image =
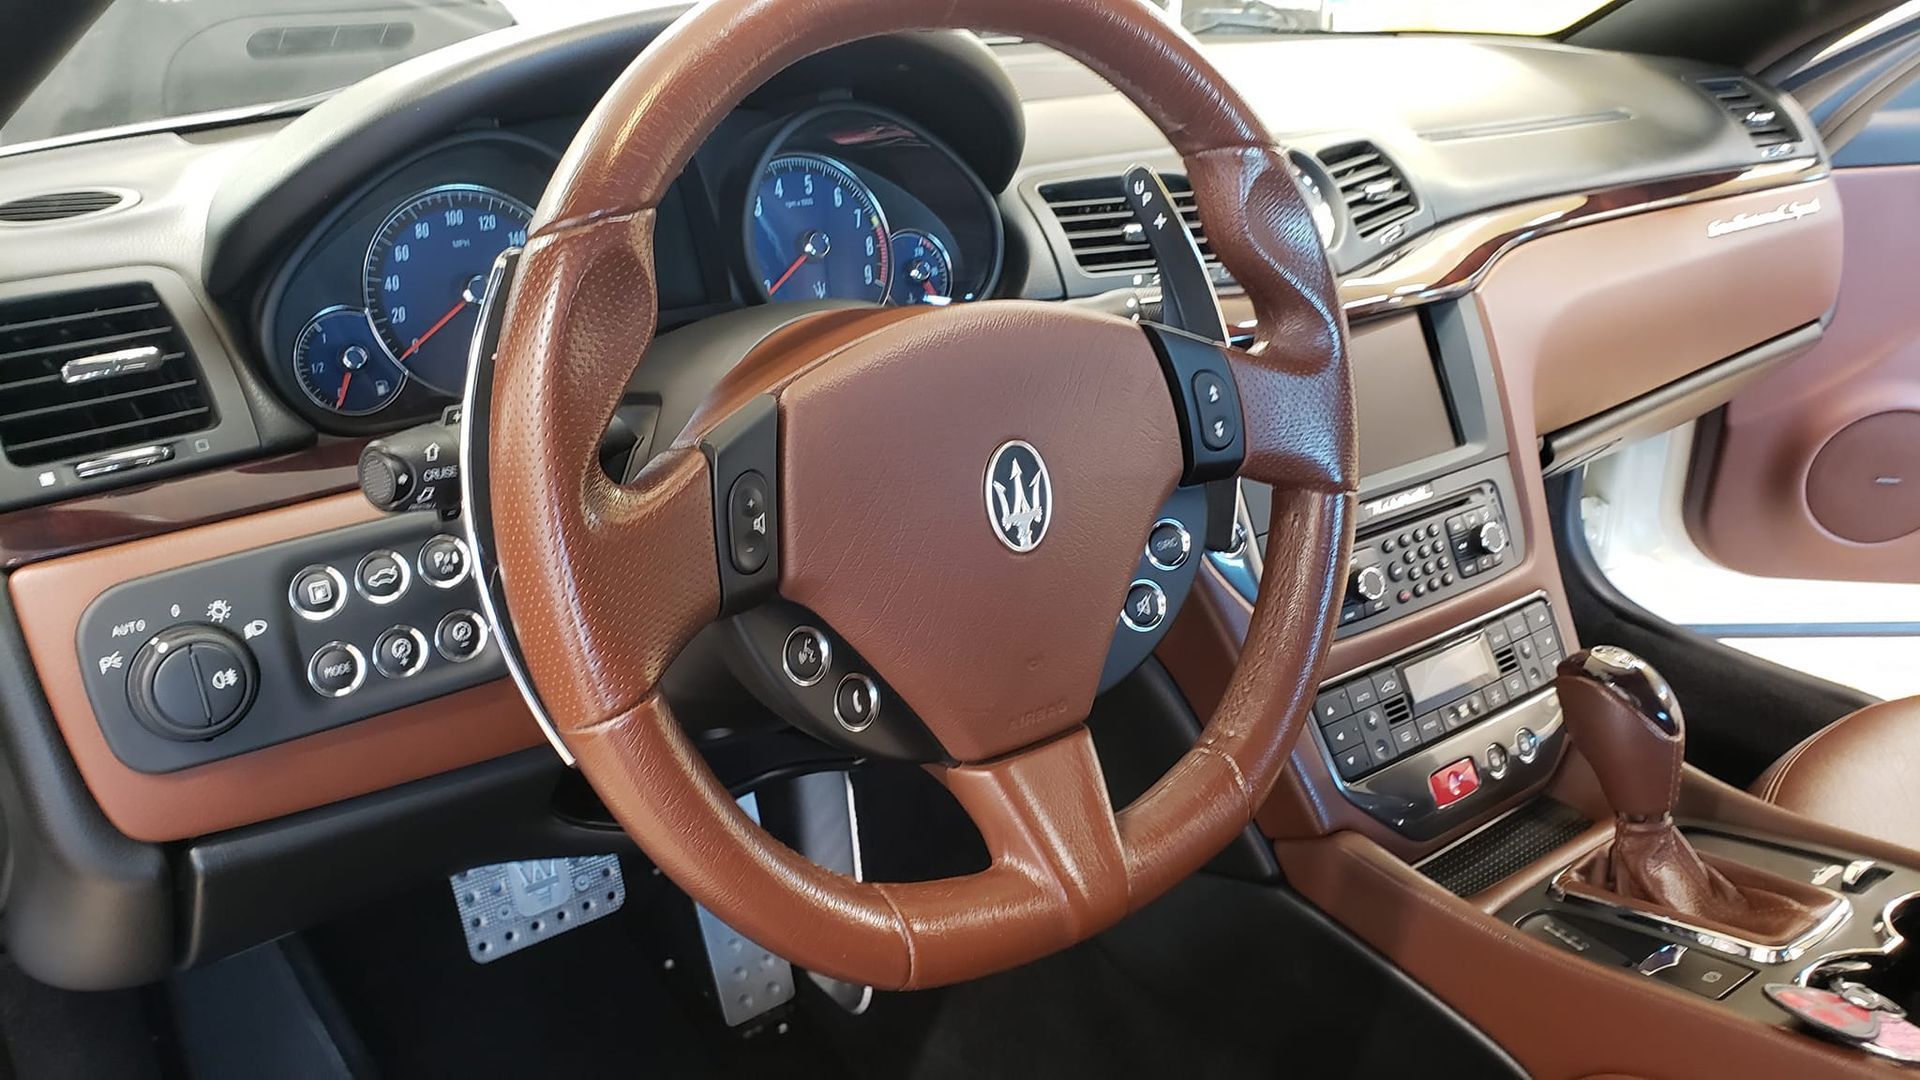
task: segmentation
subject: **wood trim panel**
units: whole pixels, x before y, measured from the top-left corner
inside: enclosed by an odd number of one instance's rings
[[[113,825],[132,839],[155,842],[178,840],[251,824],[409,782],[541,744],[542,735],[511,682],[501,680],[249,754],[171,773],[145,774],[126,767],[109,749],[87,697],[75,642],[81,614],[101,593],[123,582],[186,565],[374,519],[379,514],[354,492],[39,563],[14,572],[8,580],[27,646],[53,714],[85,783]]]
[[[0,513],[0,568],[11,569],[37,561],[140,539],[358,488],[357,463],[365,439],[326,438],[302,450],[130,488],[122,488],[60,502]]]

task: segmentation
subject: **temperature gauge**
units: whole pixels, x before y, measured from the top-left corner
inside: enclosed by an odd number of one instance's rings
[[[306,395],[321,408],[342,415],[356,416],[374,413],[394,401],[406,380],[406,373],[395,364],[378,338],[365,310],[338,305],[322,311],[306,324],[296,340],[293,359],[295,375]]]
[[[904,229],[892,233],[891,248],[895,277],[890,296],[895,303],[945,305],[952,302],[952,262],[943,245],[929,233],[915,229]]]

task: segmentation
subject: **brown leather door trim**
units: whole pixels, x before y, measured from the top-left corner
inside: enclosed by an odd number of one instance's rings
[[[542,736],[510,681],[500,680],[431,701],[237,757],[167,774],[140,773],[122,764],[107,745],[87,696],[75,643],[80,617],[97,596],[123,582],[186,565],[374,519],[378,515],[357,492],[36,564],[12,573],[8,583],[28,649],[56,723],[86,784],[110,822],[132,839],[155,842],[185,839],[266,820],[383,789],[538,745]]]

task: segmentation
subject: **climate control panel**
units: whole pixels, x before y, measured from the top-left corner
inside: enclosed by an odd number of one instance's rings
[[[1507,607],[1436,640],[1324,684],[1315,702],[1316,732],[1332,772],[1348,800],[1414,840],[1432,838],[1552,772],[1563,740],[1561,708],[1551,682],[1566,649],[1547,600],[1537,597]]]
[[[81,619],[77,639],[90,701],[109,746],[124,763],[140,772],[168,772],[241,754],[415,704],[503,676],[505,672],[480,605],[466,543],[430,515],[408,515],[324,533],[180,568],[117,586],[95,599]]]

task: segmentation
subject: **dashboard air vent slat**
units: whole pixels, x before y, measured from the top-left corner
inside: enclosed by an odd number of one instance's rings
[[[139,283],[0,301],[0,449],[15,466],[29,467],[180,436],[212,427],[216,415],[185,336],[151,285]],[[122,354],[122,361],[104,363],[112,354]]]
[[[131,202],[133,197],[128,192],[100,189],[82,189],[33,195],[0,203],[0,222],[15,224],[36,224],[104,213]]]
[[[1125,201],[1119,175],[1041,185],[1039,192],[1065,233],[1077,265],[1087,273],[1117,273],[1149,271],[1155,264],[1147,242]],[[1183,176],[1163,174],[1162,178],[1173,197],[1175,205],[1195,237],[1202,256],[1211,262],[1212,256],[1189,183]]]
[[[1320,159],[1338,190],[1354,229],[1364,238],[1374,238],[1395,224],[1418,213],[1419,202],[1394,163],[1370,143],[1358,142],[1321,152]]]
[[[1774,147],[1787,147],[1799,141],[1799,134],[1787,117],[1766,98],[1755,83],[1740,76],[1700,80],[1699,84],[1734,120],[1763,153],[1786,153]]]

